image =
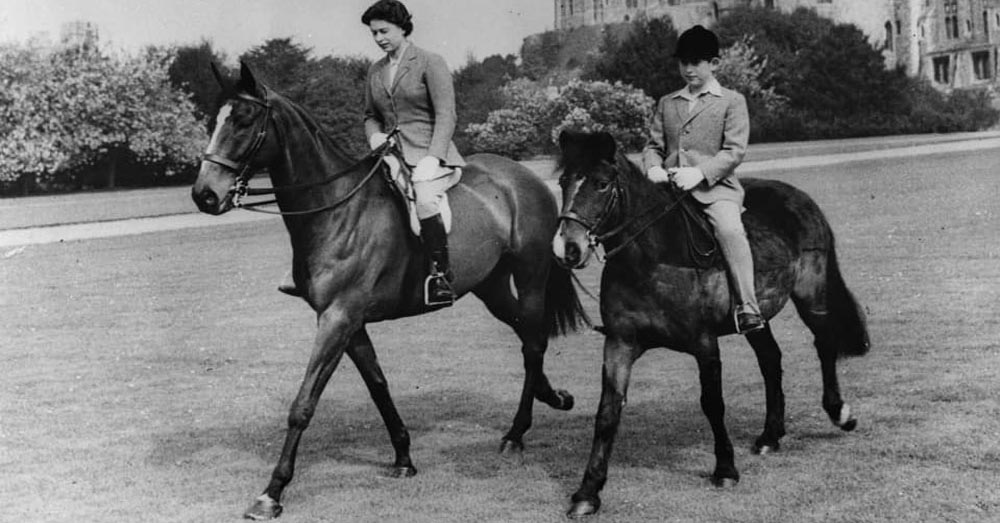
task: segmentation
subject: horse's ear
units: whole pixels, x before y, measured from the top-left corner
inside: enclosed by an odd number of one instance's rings
[[[232,90],[232,85],[230,81],[223,75],[218,66],[213,60],[210,64],[213,75],[217,81],[224,91],[228,91]]]
[[[597,157],[610,163],[614,163],[616,152],[616,143],[614,138],[609,132],[599,132],[592,135],[592,144]]]
[[[241,61],[240,78],[236,88],[241,92],[255,96],[259,96],[260,94],[257,80],[256,80],[252,71],[246,63]]]

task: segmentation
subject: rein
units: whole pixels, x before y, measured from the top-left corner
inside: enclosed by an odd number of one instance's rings
[[[203,154],[203,160],[222,166],[236,173],[236,180],[229,192],[233,199],[234,207],[265,214],[288,216],[299,216],[317,213],[337,208],[345,203],[358,193],[377,172],[387,154],[397,154],[394,148],[392,138],[399,132],[398,128],[391,131],[386,142],[363,158],[346,168],[318,181],[267,188],[249,188],[249,181],[253,173],[250,168],[253,160],[266,139],[268,126],[271,120],[272,107],[266,98],[260,98],[244,93],[236,93],[238,98],[264,108],[264,114],[260,121],[260,125],[250,146],[238,162],[210,152]],[[274,211],[257,208],[277,203],[277,199],[246,203],[242,201],[244,197],[275,194],[282,192],[311,188],[326,185],[354,171],[365,162],[373,158],[377,158],[372,167],[362,180],[345,195],[334,202],[317,208],[299,211]]]
[[[596,223],[591,223],[578,215],[572,210],[560,216],[559,221],[569,221],[578,223],[587,230],[588,246],[598,259],[602,263],[621,252],[633,242],[650,227],[667,215],[680,205],[687,194],[677,199],[670,205],[664,206],[660,203],[652,205],[637,215],[602,233],[596,232],[605,226],[620,205],[622,189],[620,179],[616,176],[611,196],[607,201],[603,210]],[[608,240],[621,234],[642,218],[658,210],[651,218],[647,219],[633,232],[623,239],[619,245],[601,255],[596,248]]]

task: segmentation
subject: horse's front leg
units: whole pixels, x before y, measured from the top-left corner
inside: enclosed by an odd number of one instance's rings
[[[734,462],[734,450],[726,428],[724,418],[725,410],[722,387],[722,367],[717,338],[705,334],[694,352],[698,364],[701,389],[701,406],[710,424],[714,436],[715,446],[716,466],[711,478],[713,484],[720,488],[734,486],[739,480],[739,475]]]
[[[748,333],[746,337],[754,350],[765,385],[766,411],[764,430],[754,443],[753,449],[755,453],[763,455],[780,449],[780,440],[785,434],[785,423],[784,419],[785,403],[782,387],[782,357],[780,349],[775,341],[769,324],[765,323],[765,327],[760,330]]]
[[[622,411],[626,402],[626,395],[633,364],[640,352],[637,346],[618,340],[613,340],[609,337],[605,339],[602,379],[602,393],[598,411],[596,416],[592,449],[581,485],[572,496],[572,504],[567,514],[572,519],[597,513],[601,504],[599,493],[606,482],[608,465],[613,443],[620,423]]]
[[[295,460],[301,436],[310,423],[320,396],[347,348],[347,340],[361,327],[360,323],[350,321],[343,309],[330,307],[319,316],[317,333],[305,376],[296,397],[291,406],[288,419],[288,428],[281,456],[273,472],[270,482],[265,490],[244,513],[244,517],[256,520],[272,519],[278,517],[282,511],[280,500],[283,491],[294,475]]]

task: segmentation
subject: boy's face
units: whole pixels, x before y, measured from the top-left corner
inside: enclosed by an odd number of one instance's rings
[[[714,76],[715,72],[718,68],[720,62],[718,58],[712,58],[711,60],[699,59],[679,59],[679,71],[691,91],[697,91],[703,88]]]

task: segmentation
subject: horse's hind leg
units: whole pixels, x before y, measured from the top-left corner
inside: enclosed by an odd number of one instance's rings
[[[395,453],[395,461],[390,473],[396,477],[409,477],[415,475],[417,471],[413,465],[409,454],[410,440],[409,434],[397,411],[389,391],[387,381],[378,362],[373,346],[366,330],[362,328],[352,340],[351,345],[348,349],[348,354],[357,367],[382,418],[388,431]]]
[[[502,439],[501,452],[520,452],[523,448],[523,436],[532,424],[533,402],[536,398],[557,409],[566,410],[572,408],[574,399],[568,392],[552,388],[543,370],[544,354],[547,349],[548,340],[544,326],[544,277],[534,288],[515,278],[519,296],[514,296],[510,287],[511,273],[499,266],[491,276],[473,291],[479,297],[494,316],[512,327],[522,342],[522,353],[524,361],[525,377],[517,411],[510,429]]]
[[[850,407],[842,400],[837,372],[837,360],[843,344],[842,335],[849,329],[839,323],[828,302],[829,292],[826,257],[817,255],[813,257],[804,259],[803,263],[811,265],[810,270],[801,271],[803,275],[797,283],[792,295],[792,299],[801,318],[814,335],[814,343],[820,362],[823,384],[823,392],[822,405],[832,422],[843,430],[852,431],[858,423],[851,413]]]
[[[769,324],[765,324],[764,329],[748,333],[747,338],[754,351],[765,383],[766,403],[766,413],[764,431],[755,442],[753,449],[755,453],[762,454],[778,450],[780,446],[780,438],[785,435],[785,424],[784,420],[785,406],[782,384],[782,357],[780,349],[775,341]]]

